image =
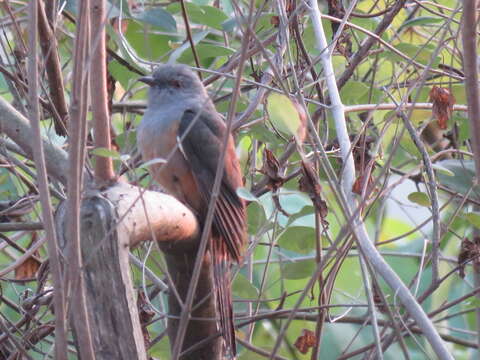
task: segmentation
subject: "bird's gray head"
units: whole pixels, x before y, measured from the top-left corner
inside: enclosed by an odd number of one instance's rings
[[[182,102],[188,102],[201,100],[205,101],[208,99],[208,95],[198,76],[186,65],[177,64],[175,65],[161,65],[157,67],[151,76],[142,77],[138,80],[150,85],[149,96],[149,107],[157,105],[161,106],[167,104]]]

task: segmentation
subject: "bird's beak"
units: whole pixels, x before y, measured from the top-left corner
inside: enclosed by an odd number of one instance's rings
[[[147,84],[147,85],[152,86],[154,83],[154,78],[151,76],[143,76],[145,77],[141,77],[137,80],[140,81]]]

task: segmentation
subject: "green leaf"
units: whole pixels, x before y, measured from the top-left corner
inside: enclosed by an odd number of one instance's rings
[[[267,111],[270,120],[276,129],[290,136],[296,136],[301,124],[299,114],[292,101],[285,95],[277,93],[271,93],[267,99]]]
[[[340,94],[343,103],[347,105],[358,104],[359,99],[363,96],[368,94],[369,88],[367,85],[361,82],[353,81],[349,81],[341,88]]]
[[[307,260],[303,261],[298,261],[285,264],[283,270],[283,274],[286,279],[295,280],[302,279],[312,275],[315,271],[316,263],[312,260]]]
[[[448,176],[438,172],[437,177],[440,183],[454,191],[465,195],[473,187],[473,191],[470,192],[470,197],[478,199],[478,195],[479,186],[473,186],[473,183],[475,178],[475,165],[473,160],[448,159],[437,162],[437,163],[454,173],[454,176]]]
[[[408,43],[401,43],[395,46],[398,50],[407,55],[414,60],[424,65],[428,65],[431,60],[434,52],[429,50],[425,47],[421,48],[419,45],[415,45]],[[441,59],[438,55],[432,63],[432,67],[436,67],[440,63]],[[404,59],[401,61],[405,61]]]
[[[455,174],[451,171],[445,167],[441,165],[438,163],[434,163],[433,165],[432,163],[432,168],[437,171],[443,173],[444,175],[451,176],[455,176]]]
[[[140,21],[151,25],[156,26],[165,30],[173,32],[176,32],[176,22],[174,18],[171,14],[160,7],[153,7],[155,8],[150,8],[142,12],[138,13],[133,13],[133,18]]]
[[[178,62],[178,60],[183,54],[186,50],[189,50],[191,54],[191,47],[189,42],[185,42],[184,44],[174,50],[171,54],[169,58],[169,63],[173,63]],[[205,30],[207,31],[203,31],[196,33],[192,36],[192,40],[195,45],[197,44],[205,38],[210,32],[211,31]]]
[[[444,21],[442,18],[436,17],[420,16],[422,17],[417,17],[406,21],[402,24],[398,30],[399,31],[405,28],[416,26],[430,26]]]
[[[117,17],[122,14],[124,18],[130,16],[129,6],[127,0],[108,0],[106,6],[106,13],[109,19]],[[71,12],[77,16],[78,4],[78,0],[65,0],[65,10]]]
[[[218,30],[223,30],[222,25],[227,19],[228,21],[228,16],[221,10],[217,8],[207,5],[202,5],[200,6],[194,3],[186,2],[185,5],[188,16],[189,21],[198,24],[206,25],[210,27],[214,28]],[[166,10],[173,14],[182,14],[181,5],[179,2],[175,2],[167,6]]]
[[[431,205],[430,199],[429,198],[427,194],[423,192],[413,192],[408,195],[408,199],[412,202],[417,204],[421,206],[427,207]]]
[[[156,60],[173,49],[169,46],[169,41],[175,41],[178,39],[173,36],[163,35],[157,34],[151,31],[145,31],[145,25],[136,20],[130,22],[125,36],[128,41],[128,43],[133,49],[139,57],[146,59],[154,59]],[[114,39],[119,37],[113,31],[108,34]],[[121,39],[116,40],[117,44],[122,44]],[[125,49],[124,56],[128,58],[128,53]],[[133,59],[129,62],[135,64],[135,60]]]
[[[236,192],[239,197],[245,200],[250,201],[259,201],[257,197],[250,192],[249,190],[244,187],[239,187],[241,188],[237,188]]]
[[[252,234],[256,234],[260,227],[264,226],[267,220],[265,214],[265,210],[263,206],[260,201],[256,201],[250,203],[247,208],[247,215],[248,233]],[[274,225],[270,225],[271,228]]]
[[[92,156],[93,155],[110,158],[119,159],[120,159],[120,154],[116,151],[111,149],[103,148],[96,148],[92,150],[91,151]]]
[[[466,219],[474,226],[479,229],[480,229],[480,213],[478,212],[471,212],[466,214]]]
[[[313,228],[309,227],[302,227],[294,226],[289,228],[281,234],[278,240],[278,244],[281,248],[298,253],[303,254],[307,254],[311,252],[315,247],[315,232]]]
[[[234,50],[231,49],[224,46],[209,44],[201,43],[195,46],[198,55],[199,55],[200,60],[204,60],[213,58],[221,56],[227,56],[233,54]],[[193,61],[193,53],[190,47],[187,47],[181,56],[179,57],[178,62],[183,63],[188,63]]]
[[[394,47],[401,52],[415,61],[424,65],[428,65],[431,60],[434,52],[425,46],[418,45],[414,45],[409,43],[400,43]],[[391,51],[385,51],[381,53],[380,52],[379,57],[383,58],[388,59],[395,62],[405,62],[406,60],[401,56]],[[441,61],[441,57],[437,55],[437,56],[432,63],[432,67],[436,67]]]
[[[233,295],[245,299],[254,299],[258,298],[258,290],[242,273],[238,273],[235,278],[232,285],[232,291]]]
[[[228,16],[221,10],[215,7],[207,5],[202,5],[201,8],[204,12],[205,16],[205,20],[204,24],[212,27],[218,30],[223,30],[223,24],[227,19],[228,21]]]
[[[135,81],[139,76],[139,75],[129,70],[123,65],[121,65],[117,60],[113,60],[108,63],[108,70],[111,75],[115,78],[115,80],[119,81],[122,86],[123,87],[127,89],[130,84],[131,81]]]
[[[312,202],[309,197],[305,194],[300,192],[294,191],[281,191],[279,197],[281,206],[284,210],[290,214],[295,214],[299,212],[306,206],[311,206]]]

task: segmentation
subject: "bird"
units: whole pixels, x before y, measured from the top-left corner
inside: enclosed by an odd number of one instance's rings
[[[151,75],[138,79],[149,86],[147,107],[137,130],[137,143],[144,161],[159,159],[164,161],[153,161],[150,168],[152,177],[170,193],[193,210],[199,220],[200,226],[204,227],[208,206],[212,197],[212,191],[218,165],[224,151],[224,167],[218,197],[215,205],[208,246],[212,261],[213,285],[218,320],[217,325],[223,336],[226,352],[233,359],[236,355],[236,349],[231,288],[231,266],[235,263],[240,264],[246,243],[246,206],[244,200],[238,195],[236,190],[243,186],[243,179],[232,134],[227,132],[227,126],[215,107],[199,77],[188,66],[181,64],[165,64],[157,67]],[[229,138],[224,149],[225,137]]]

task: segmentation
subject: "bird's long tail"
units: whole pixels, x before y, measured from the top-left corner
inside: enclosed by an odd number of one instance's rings
[[[231,359],[235,359],[236,353],[236,349],[235,334],[233,318],[233,308],[231,288],[231,276],[230,272],[231,260],[224,240],[220,237],[213,238],[212,250],[214,286],[217,309],[220,319],[219,323],[220,331],[222,332],[226,347],[226,358]]]

